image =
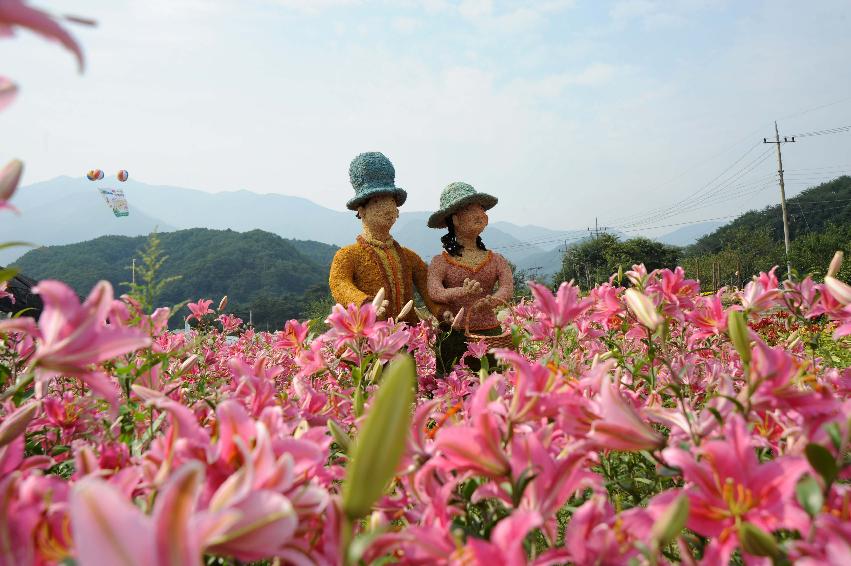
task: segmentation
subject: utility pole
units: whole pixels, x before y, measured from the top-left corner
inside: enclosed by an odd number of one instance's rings
[[[776,144],[777,149],[778,165],[779,180],[781,199],[781,206],[783,219],[785,252],[787,263],[787,278],[791,280],[790,244],[789,225],[785,195],[784,174],[782,161],[781,146],[782,143],[791,143],[796,141],[794,136],[791,138],[784,137],[782,142],[780,139],[777,123],[775,120],[775,141],[770,141],[764,138],[762,143],[771,143]]]
[[[132,283],[135,287],[136,280],[135,282],[135,258],[132,258]]]

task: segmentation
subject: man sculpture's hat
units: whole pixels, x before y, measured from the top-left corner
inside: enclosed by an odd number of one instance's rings
[[[352,160],[349,171],[351,183],[355,191],[355,197],[348,201],[347,208],[355,211],[373,197],[387,194],[395,197],[397,206],[401,206],[407,198],[407,192],[395,185],[395,170],[389,159],[380,152],[367,152],[359,155]]]
[[[429,217],[428,224],[429,228],[442,228],[447,227],[447,221],[448,217],[456,213],[469,204],[480,204],[486,211],[497,204],[498,199],[491,195],[477,191],[469,184],[462,182],[453,182],[446,187],[442,192],[440,198],[440,209]]]

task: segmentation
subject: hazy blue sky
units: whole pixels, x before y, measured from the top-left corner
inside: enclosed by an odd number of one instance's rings
[[[398,1],[314,0],[115,0],[43,1],[33,4],[98,19],[98,28],[71,28],[86,50],[87,70],[80,76],[70,54],[23,31],[16,39],[0,41],[2,72],[20,83],[21,97],[0,116],[0,163],[17,156],[27,162],[26,183],[100,167],[110,173],[125,167],[136,180],[216,191],[240,189],[302,196],[339,210],[352,193],[347,174],[350,159],[361,151],[382,150],[396,164],[398,184],[410,192],[404,210],[434,210],[443,185],[461,179],[501,198],[490,217],[557,228],[585,228],[598,216],[602,225],[628,225],[625,217],[642,216],[649,227],[727,215],[776,201],[778,189],[770,181],[777,162],[758,141],[772,133],[775,118],[786,135],[851,124],[851,1],[563,1],[418,0]],[[783,149],[790,193],[851,168],[851,132],[807,137]],[[705,187],[716,191],[677,215],[650,216],[650,210],[670,205]],[[749,151],[727,174],[734,178],[726,186],[712,180]],[[752,162],[750,174],[737,173]]]

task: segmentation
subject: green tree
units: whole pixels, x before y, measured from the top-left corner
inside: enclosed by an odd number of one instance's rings
[[[618,237],[612,234],[603,234],[597,237],[583,241],[568,248],[563,257],[561,271],[554,276],[554,284],[557,285],[564,281],[573,280],[583,288],[588,289],[600,283],[608,281],[609,277],[620,268],[627,270],[633,265],[642,263],[650,270],[665,268],[673,268],[677,265],[680,254],[679,248],[641,237],[621,241]]]
[[[161,249],[161,241],[156,231],[149,234],[146,245],[139,253],[141,261],[135,268],[135,278],[129,282],[121,283],[129,288],[129,295],[140,304],[143,312],[149,313],[158,305],[158,301],[165,288],[170,284],[181,279],[182,275],[161,276],[162,267],[168,258]],[[127,269],[133,269],[132,265]]]

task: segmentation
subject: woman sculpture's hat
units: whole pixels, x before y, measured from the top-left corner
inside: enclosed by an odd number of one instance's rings
[[[355,191],[355,197],[348,201],[347,208],[355,211],[373,197],[387,194],[394,195],[397,206],[401,206],[406,200],[407,194],[405,190],[395,186],[395,170],[389,159],[380,152],[369,152],[360,154],[354,158],[350,165],[349,173],[351,183]]]
[[[440,198],[440,210],[431,215],[428,221],[428,227],[433,228],[442,228],[447,227],[447,218],[461,209],[470,204],[480,204],[486,211],[497,204],[498,199],[491,195],[477,191],[469,184],[462,182],[453,182],[446,187],[442,192]]]

